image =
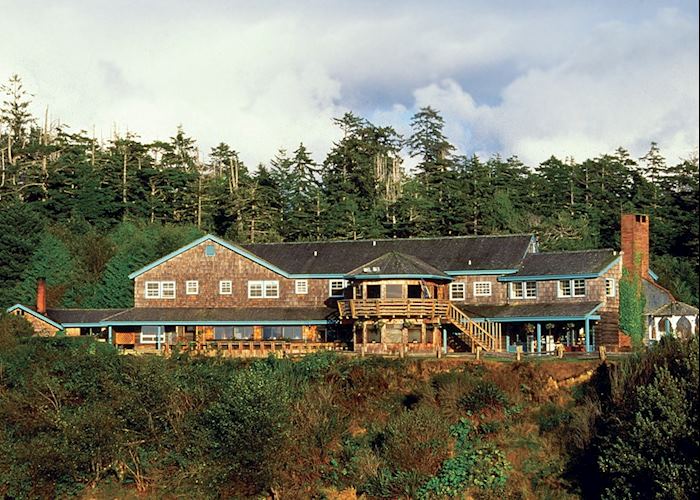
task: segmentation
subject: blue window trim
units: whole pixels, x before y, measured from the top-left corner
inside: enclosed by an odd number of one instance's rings
[[[18,309],[39,319],[55,327],[60,330],[64,330],[64,325],[63,325],[52,320],[46,316],[40,313],[21,304],[15,304],[6,310],[7,313],[10,313]]]
[[[615,265],[619,263],[621,257],[617,256],[614,260],[604,267],[602,270],[595,273],[568,274],[556,275],[536,275],[528,276],[524,275],[499,277],[497,281],[506,282],[535,281],[561,280],[572,279],[592,279],[600,277],[606,273]]]

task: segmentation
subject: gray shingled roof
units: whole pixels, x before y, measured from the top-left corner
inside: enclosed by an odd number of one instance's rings
[[[165,323],[171,323],[201,321],[248,321],[252,322],[263,321],[324,321],[337,317],[337,310],[325,307],[317,308],[280,308],[276,307],[264,308],[153,308],[140,307],[125,310],[106,319],[107,323],[122,322],[159,321]]]
[[[446,279],[452,279],[447,274],[414,256],[394,251],[387,253],[356,268],[348,273],[351,276],[360,277],[364,276],[389,275],[401,275],[424,276],[440,277]]]
[[[389,252],[399,252],[406,255],[414,256],[428,264],[443,271],[517,269],[531,241],[531,235],[507,235],[505,236],[475,236],[407,239],[391,239],[289,243],[254,244],[242,245],[243,248],[291,274],[343,274]]]
[[[674,298],[670,292],[664,288],[646,279],[642,279],[642,290],[645,297],[644,314],[651,314],[653,313],[663,306],[675,302]]]
[[[517,273],[509,275],[509,278],[524,276],[543,276],[597,274],[619,257],[612,249],[597,250],[533,253],[527,255],[523,261]]]
[[[583,317],[591,313],[601,303],[597,302],[559,302],[555,303],[541,303],[497,305],[484,305],[454,304],[466,314],[475,318],[506,318],[567,317]]]
[[[662,306],[655,311],[649,314],[653,316],[697,316],[699,312],[698,308],[692,306],[681,302],[673,302]]]
[[[73,324],[75,323],[90,324],[98,323],[109,316],[122,312],[125,309],[47,309],[46,316],[56,322],[63,324]]]

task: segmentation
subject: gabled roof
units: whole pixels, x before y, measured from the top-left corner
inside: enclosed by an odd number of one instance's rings
[[[454,304],[466,314],[473,318],[482,319],[493,319],[499,321],[559,321],[593,319],[599,319],[595,314],[601,303],[597,302],[559,302],[553,303],[510,304],[506,305],[484,305]]]
[[[496,274],[513,271],[517,269],[532,240],[532,235],[505,235],[501,236],[469,236],[430,238],[390,239],[288,243],[246,244],[241,247],[292,275],[336,275],[340,277],[370,261],[390,252],[397,252],[414,257],[450,275],[467,274],[478,271],[490,271]]]
[[[681,302],[673,302],[662,306],[653,312],[649,313],[649,315],[654,316],[697,316],[699,312],[698,308],[692,306]]]
[[[592,278],[597,277],[608,271],[620,258],[619,254],[610,248],[600,250],[569,251],[561,252],[529,253],[523,260],[522,264],[516,273],[504,277],[499,280],[503,281],[546,280],[570,278]]]
[[[184,246],[130,274],[128,278],[133,279],[165,262],[207,241],[211,241],[220,245],[261,265],[285,277],[289,277],[285,271],[238,246],[228,242],[211,234],[208,234]]]
[[[641,279],[642,288],[642,292],[645,298],[644,309],[644,314],[652,314],[663,306],[674,303],[675,299],[669,290],[667,290],[653,281],[645,279]]]
[[[354,278],[383,278],[388,277],[437,279],[448,280],[454,279],[440,270],[416,257],[395,251],[391,251],[356,268],[348,273],[348,276]]]
[[[59,323],[53,320],[45,315],[40,313],[33,309],[28,307],[21,304],[16,304],[5,310],[10,313],[18,309],[22,311],[26,314],[29,314],[54,327],[60,330],[64,327]]]

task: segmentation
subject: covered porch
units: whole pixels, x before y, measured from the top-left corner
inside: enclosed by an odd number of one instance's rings
[[[502,350],[515,353],[518,348],[527,353],[552,353],[556,351],[557,345],[561,345],[567,352],[593,352],[596,347],[596,328],[601,318],[597,312],[601,304],[593,302],[581,302],[577,303],[558,303],[488,306],[459,306],[471,313],[474,320],[500,324],[502,328]]]

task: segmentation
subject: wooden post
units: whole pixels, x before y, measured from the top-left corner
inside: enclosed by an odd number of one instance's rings
[[[516,349],[516,359],[517,361],[521,361],[522,359],[522,346],[517,346]]]
[[[476,355],[476,359],[477,361],[480,360],[482,348],[481,346],[476,346],[476,351],[475,349]]]
[[[606,347],[604,346],[599,346],[599,356],[601,361],[606,361]]]
[[[364,357],[366,353],[367,335],[367,322],[363,322],[362,325],[362,333],[361,331],[362,337],[361,352],[361,356]]]

